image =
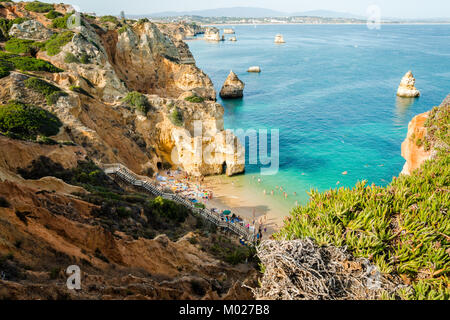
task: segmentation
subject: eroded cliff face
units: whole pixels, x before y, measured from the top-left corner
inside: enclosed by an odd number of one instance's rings
[[[430,111],[416,116],[410,123],[409,122],[407,137],[402,146],[402,155],[406,162],[401,174],[409,175],[418,168],[426,161],[431,159],[435,156],[436,152],[435,148],[438,147],[440,142],[433,139],[432,127],[431,129],[426,125],[431,113]],[[443,110],[445,108],[449,108],[450,104],[450,94],[437,109]]]
[[[258,277],[253,265],[243,264],[235,267],[213,254],[207,247],[220,238],[198,233],[198,221],[193,216],[174,228],[182,235],[172,236],[173,228],[158,232],[159,236],[149,235],[144,232],[159,230],[150,226],[144,207],[123,218],[118,216],[118,208],[113,208],[109,217],[105,212],[109,198],[97,199],[98,194],[84,184],[45,176],[36,180],[24,178],[23,169],[32,167],[43,158],[72,174],[80,168],[80,164],[92,160],[97,164],[122,163],[138,174],[152,176],[159,167],[169,164],[195,176],[226,173],[230,175],[244,172],[243,149],[234,135],[226,135],[223,124],[223,107],[215,102],[215,92],[211,80],[197,67],[187,45],[174,33],[172,25],[162,31],[153,23],[126,22],[126,29],[114,23],[101,24],[100,19],[82,17],[82,26],[72,30],[73,38],[60,48],[60,53],[50,56],[44,49],[37,52],[36,57],[47,61],[64,71],[57,73],[14,70],[0,79],[0,103],[4,105],[13,100],[40,107],[55,114],[63,123],[59,133],[51,137],[58,144],[50,145],[12,139],[6,135],[0,134],[0,271],[4,272],[0,282],[0,299],[252,299],[252,293],[241,285]],[[24,17],[31,20],[12,28],[12,35],[42,41],[55,34],[68,31],[51,28],[52,21],[42,13],[27,12],[23,3],[2,2],[0,16],[9,19]],[[81,266],[83,278],[83,291],[69,291],[64,284],[66,279],[64,269],[73,264]],[[42,92],[26,83],[32,76],[44,81],[65,93],[52,104]],[[147,101],[148,112],[140,111],[122,99],[132,91],[139,91]],[[54,9],[65,15],[73,10],[70,6],[54,5]],[[114,185],[126,196],[140,191]],[[201,125],[201,136],[194,138],[198,121]],[[204,155],[213,155],[215,162],[206,162]],[[134,205],[121,202],[129,210]],[[200,145],[200,157],[195,148]]]
[[[8,77],[0,80],[6,88],[1,99],[5,103],[12,98],[36,104],[57,114],[64,123],[64,131],[56,138],[69,140],[84,146],[90,157],[99,163],[122,163],[138,174],[146,174],[151,169],[156,172],[161,164],[168,163],[195,176],[219,174],[225,173],[229,175],[241,173],[245,170],[242,147],[234,136],[228,137],[223,127],[223,108],[215,103],[216,93],[211,80],[197,67],[186,43],[176,37],[177,26],[141,22],[132,22],[122,26],[109,24],[105,26],[94,20],[81,17],[82,25],[72,30],[73,39],[61,48],[61,53],[51,56],[42,50],[37,53],[37,57],[50,62],[65,71],[58,73],[40,75],[70,95],[61,97],[54,106],[48,106],[43,96],[24,88],[24,82],[29,76],[14,72]],[[188,128],[195,121],[204,121],[205,135],[202,139],[202,151],[214,154],[214,163],[204,162],[205,157],[193,154],[194,139],[190,140],[191,147],[187,147],[187,139],[181,140],[177,137],[189,134],[193,138],[193,130]],[[138,114],[121,101],[130,91],[137,91],[146,95],[151,109],[147,114]],[[28,14],[22,5],[7,10],[7,17],[29,16],[48,28],[48,32],[62,32],[58,30],[50,30],[51,21],[42,14]],[[175,109],[181,113],[183,124],[174,125],[171,117]],[[184,100],[191,96],[200,97],[203,102],[193,103]],[[84,61],[69,63],[65,58],[70,55]],[[202,31],[189,26],[183,33],[191,32],[196,33]],[[72,87],[80,87],[86,94],[71,92]],[[68,5],[61,13],[71,12]]]
[[[242,287],[243,281],[253,282],[257,272],[245,267],[235,268],[227,265],[202,251],[188,240],[197,235],[189,234],[175,242],[162,235],[152,240],[141,238],[135,239],[121,232],[112,233],[97,223],[94,214],[96,206],[59,192],[38,192],[34,186],[26,186],[20,183],[8,181],[0,181],[0,197],[8,199],[9,208],[0,207],[0,255],[2,259],[10,251],[14,256],[8,260],[1,260],[0,265],[3,276],[0,280],[0,298],[7,299],[164,299],[252,299],[251,291]],[[82,270],[82,289],[77,291],[68,290],[65,284],[65,268],[76,263]]]

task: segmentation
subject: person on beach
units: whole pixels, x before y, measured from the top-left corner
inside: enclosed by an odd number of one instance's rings
[[[271,191],[271,196],[274,196],[274,190]]]
[[[265,196],[267,195],[267,191],[265,189],[263,192]]]

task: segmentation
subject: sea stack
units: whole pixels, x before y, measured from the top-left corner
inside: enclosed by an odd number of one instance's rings
[[[237,40],[238,39],[234,36],[232,37],[231,38],[230,36],[229,41],[236,42]]]
[[[220,92],[220,95],[222,99],[231,99],[242,98],[245,85],[232,70],[230,73],[227,78]]]
[[[235,34],[235,32],[233,28],[225,28],[224,30],[224,34]]]
[[[415,87],[415,83],[416,81],[411,71],[408,71],[402,79],[400,85],[398,89],[397,96],[402,97],[408,98],[412,98],[419,97],[420,95],[420,91]]]
[[[254,66],[250,67],[247,71],[247,72],[254,73],[261,73],[261,68],[258,66]]]
[[[220,33],[219,29],[218,29],[214,27],[207,27],[204,34],[204,39],[208,41],[217,41],[217,42],[221,41]]]
[[[285,41],[282,35],[281,34],[277,34],[279,35],[276,35],[274,43],[275,42],[277,44],[281,44],[285,43]]]

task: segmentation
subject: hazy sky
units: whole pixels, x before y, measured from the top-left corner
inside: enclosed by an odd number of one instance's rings
[[[83,12],[95,12],[99,14],[118,14],[122,10],[130,14],[144,14],[165,11],[186,11],[202,9],[208,9],[241,6],[246,6],[267,8],[287,12],[295,12],[321,9],[353,13],[365,16],[367,8],[371,5],[377,5],[381,8],[382,16],[389,17],[412,18],[450,17],[450,0],[213,0],[190,0],[186,1],[176,0],[131,0],[127,1],[121,0],[67,0],[62,2],[64,2],[79,6]],[[52,2],[54,1],[43,0],[46,2]]]

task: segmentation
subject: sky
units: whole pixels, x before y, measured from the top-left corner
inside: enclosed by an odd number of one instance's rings
[[[409,18],[419,18],[450,17],[450,0],[331,0],[213,0],[190,0],[186,1],[176,0],[131,0],[127,1],[121,0],[63,0],[63,2],[78,6],[82,12],[94,12],[98,14],[113,14],[118,15],[122,10],[129,14],[146,14],[167,11],[187,11],[242,6],[249,7],[258,7],[271,9],[286,12],[300,12],[312,10],[330,10],[351,13],[366,16],[367,8],[372,5],[376,5],[380,7],[382,16],[386,17]],[[55,1],[42,0],[46,2],[53,2]]]

